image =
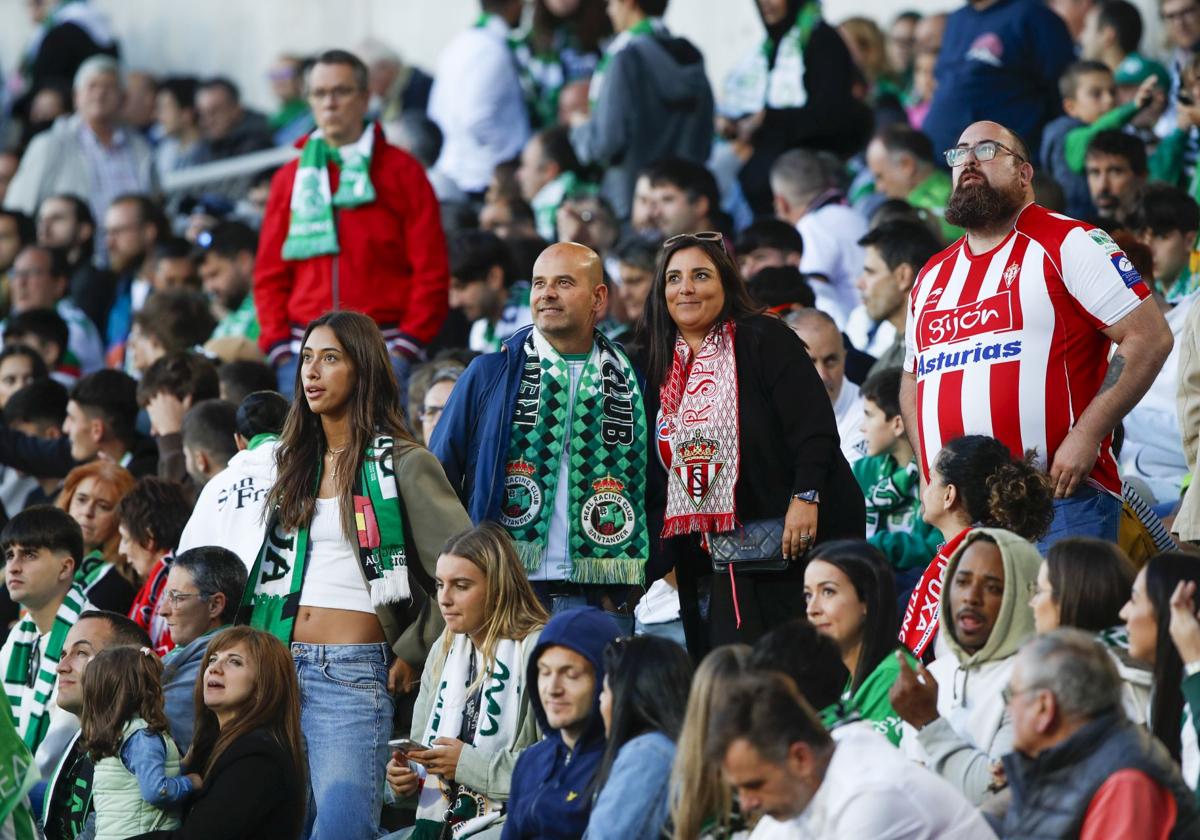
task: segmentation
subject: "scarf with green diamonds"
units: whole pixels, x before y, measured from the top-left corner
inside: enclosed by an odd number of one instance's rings
[[[526,356],[513,415],[500,520],[515,541],[526,570],[536,571],[541,563],[554,510],[556,491],[569,493],[568,542],[572,582],[592,584],[643,584],[649,543],[644,500],[648,450],[643,399],[635,372],[625,354],[599,332],[595,332],[595,345],[580,376],[574,401],[570,400],[571,384],[568,364],[535,328],[530,333],[524,345]],[[557,487],[562,457],[570,458],[570,486]],[[564,443],[569,428],[569,443]]]
[[[374,126],[368,125],[357,143],[337,149],[331,146],[318,134],[311,135],[303,147],[293,184],[290,206],[291,213],[289,229],[282,250],[283,259],[302,260],[321,255],[339,253],[339,247],[334,212],[335,207],[355,207],[373,202],[376,195],[369,173],[373,150]],[[340,167],[338,191],[331,195],[328,166],[332,162]]]
[[[380,435],[374,438],[365,453],[352,487],[359,559],[373,605],[377,607],[410,599],[411,595],[407,572],[407,561],[403,521],[393,462],[394,438]],[[308,551],[309,531],[307,525],[294,533],[284,531],[273,514],[266,532],[266,538],[248,578],[237,620],[270,633],[286,643],[290,643],[294,621],[298,611]]]

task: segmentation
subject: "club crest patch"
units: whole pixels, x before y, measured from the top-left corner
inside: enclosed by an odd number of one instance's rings
[[[506,467],[505,493],[501,508],[500,522],[507,528],[521,527],[534,520],[539,514],[543,501],[542,491],[533,478],[537,468],[522,459],[510,462]]]
[[[671,466],[671,471],[680,482],[696,510],[700,510],[708,494],[724,466],[725,461],[715,459],[721,446],[715,439],[703,437],[698,429],[692,437],[680,445],[674,453],[676,462]]]
[[[581,513],[582,526],[588,538],[597,545],[614,546],[623,543],[632,536],[635,525],[635,512],[633,506],[623,494],[624,484],[610,475],[593,482],[592,486],[594,493],[583,505]]]

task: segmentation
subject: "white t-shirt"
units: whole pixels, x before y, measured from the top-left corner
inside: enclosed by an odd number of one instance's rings
[[[844,313],[850,313],[862,300],[855,284],[863,269],[864,250],[857,242],[867,233],[867,224],[863,217],[850,207],[839,204],[827,204],[805,214],[796,225],[803,239],[804,247],[799,268],[805,274],[816,273],[826,276],[836,293]]]
[[[833,404],[842,450],[848,462],[853,462],[864,456],[866,449],[865,435],[862,430],[864,418],[864,406],[859,387],[845,378],[838,398]]]

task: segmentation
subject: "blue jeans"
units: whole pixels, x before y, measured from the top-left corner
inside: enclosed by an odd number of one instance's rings
[[[1113,542],[1117,542],[1122,508],[1122,499],[1088,485],[1083,485],[1070,498],[1053,500],[1054,516],[1049,532],[1037,543],[1038,551],[1044,555],[1051,545],[1064,537],[1081,536],[1093,537]]]
[[[291,650],[296,666],[301,698],[301,727],[305,737],[310,776],[310,793],[306,837],[316,840],[373,839],[379,836],[385,772],[395,702],[386,687],[390,651],[385,644],[327,645],[292,643]]]
[[[299,365],[299,358],[294,354],[288,354],[276,369],[276,373],[279,392],[290,399],[294,395],[297,372]],[[400,395],[400,405],[407,417],[407,401],[408,383],[411,365],[407,358],[389,352],[389,358],[396,377]]]

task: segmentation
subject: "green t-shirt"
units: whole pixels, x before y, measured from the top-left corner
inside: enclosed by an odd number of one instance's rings
[[[956,240],[964,234],[964,230],[945,221],[945,212],[952,190],[951,175],[941,170],[934,170],[931,174],[913,189],[906,198],[909,204],[915,208],[925,211],[936,218],[944,241],[948,243]]]
[[[899,674],[899,664],[893,652],[889,652],[853,695],[851,703],[863,720],[871,722],[875,730],[887,738],[895,746],[899,746],[902,720],[890,704],[889,691]],[[915,667],[916,660],[906,655],[910,665]]]

